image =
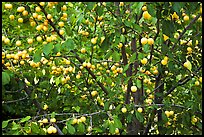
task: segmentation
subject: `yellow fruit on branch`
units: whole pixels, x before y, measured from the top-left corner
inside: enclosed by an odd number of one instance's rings
[[[175,11],[172,16],[172,19],[176,20],[180,18],[179,17]]]
[[[143,14],[143,18],[148,20],[152,17],[151,16],[148,12],[149,11],[144,11]]]
[[[144,66],[147,62],[148,61],[147,58],[143,58],[141,61],[141,62]]]
[[[131,86],[131,90],[132,92],[136,92],[137,91],[137,87],[135,86]]]
[[[166,62],[168,61],[163,59],[161,62],[162,65],[167,65],[168,62]]]
[[[141,40],[141,44],[143,45],[147,44],[148,40],[147,38],[143,37]]]
[[[148,40],[147,40],[149,45],[153,45],[154,43],[154,39],[152,38],[148,38]]]
[[[142,113],[143,109],[140,107],[136,110],[140,113]]]
[[[126,113],[127,112],[127,108],[124,107],[121,109],[122,113]]]
[[[188,21],[189,20],[189,16],[187,15],[186,15],[183,17],[184,21]]]

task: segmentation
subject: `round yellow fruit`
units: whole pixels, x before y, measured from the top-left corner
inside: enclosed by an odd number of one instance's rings
[[[83,116],[79,119],[83,122],[87,121],[86,120],[86,117]]]
[[[123,44],[121,43],[119,43],[118,48],[122,48]]]
[[[144,66],[147,62],[148,61],[147,58],[143,58],[141,61],[141,62]]]
[[[188,47],[187,50],[188,52],[192,52],[192,48],[190,47]]]
[[[23,18],[18,18],[18,22],[21,23],[23,23]]]
[[[140,107],[136,110],[140,113],[142,113],[143,109]]]
[[[14,15],[10,15],[9,18],[10,20],[14,20]]]
[[[77,76],[76,74],[76,78],[79,79],[80,77],[79,73]]]
[[[61,35],[63,35],[65,31],[61,29],[59,31],[60,36]]]
[[[163,65],[167,65],[167,60],[162,60],[161,63]]]
[[[147,9],[146,5],[145,7],[144,5],[142,8],[142,11],[146,11]]]
[[[28,11],[26,10],[25,10],[22,12],[23,16],[27,16],[28,15]]]
[[[42,6],[46,5],[45,4],[45,2],[40,2],[39,4]]]
[[[37,18],[38,16],[38,14],[36,13],[34,13],[32,14],[33,18]]]
[[[166,116],[169,117],[170,115],[169,111],[165,111]]]
[[[131,90],[132,92],[136,92],[137,91],[137,87],[135,86],[131,86]]]
[[[43,107],[43,110],[47,110],[48,109],[48,105],[46,103]]]
[[[46,40],[47,42],[51,42],[52,40],[52,38],[51,37],[47,37]]]
[[[41,121],[44,123],[48,123],[48,119],[46,118],[45,118]]]
[[[199,77],[199,80],[202,84],[202,77]]]
[[[168,61],[168,57],[166,56],[165,55],[164,60]]]
[[[187,15],[186,15],[183,17],[184,21],[188,21],[189,20],[189,16]]]
[[[7,37],[4,41],[5,44],[9,44],[10,43],[10,39],[8,38]]]
[[[52,134],[52,128],[49,127],[47,130],[48,135],[49,134]]]
[[[86,51],[85,47],[84,49],[83,47],[81,50],[81,53],[85,53]]]
[[[5,8],[8,9],[12,9],[13,5],[12,7],[12,4],[5,4]]]
[[[148,44],[151,45],[155,44],[154,43],[154,39],[153,38],[149,38],[148,40]]]
[[[60,22],[57,24],[61,27],[65,26],[64,25],[64,22]]]
[[[192,119],[192,123],[196,123],[198,121],[197,118],[193,117]]]
[[[18,7],[17,10],[17,12],[23,12],[25,9],[25,7]]]
[[[47,19],[51,19],[52,17],[52,15],[51,14],[47,14]]]
[[[151,16],[148,12],[149,11],[144,11],[143,14],[143,18],[148,20],[149,18],[150,20]]]
[[[121,109],[122,113],[126,113],[127,112],[127,108],[124,107]]]
[[[115,134],[119,134],[119,129],[117,127],[115,130]]]
[[[74,118],[72,122],[72,124],[76,124],[78,121],[78,119]]]
[[[199,80],[198,82],[197,80],[195,83],[196,86],[199,86],[200,84]]]
[[[124,2],[120,2],[119,5],[120,6],[124,6]]]
[[[42,15],[38,15],[37,18],[38,20],[42,20],[43,18],[43,16]]]
[[[96,91],[92,91],[91,93],[92,97],[96,96],[98,92]]]
[[[92,38],[91,41],[92,44],[96,44],[97,43],[97,39],[96,38]]]
[[[16,46],[20,46],[21,45],[21,41],[17,40],[19,41],[16,41]]]
[[[40,12],[41,10],[41,8],[39,6],[35,8],[35,10],[36,12]]]
[[[42,40],[42,37],[40,36],[39,36],[35,39],[39,42],[43,41]]]
[[[174,111],[169,111],[169,115],[173,115],[174,113]]]
[[[66,5],[64,5],[61,7],[62,11],[66,11],[67,9]]]
[[[33,43],[33,39],[31,38],[30,38],[27,40],[28,44],[32,44]]]
[[[184,67],[188,68],[190,64],[190,63],[186,61],[183,65]]]
[[[57,133],[57,129],[56,128],[52,126],[52,133],[55,133],[53,134]]]
[[[55,123],[56,121],[56,119],[55,118],[51,118],[50,121],[50,122]]]
[[[141,40],[141,44],[143,45],[147,44],[148,40],[147,38],[143,37]]]

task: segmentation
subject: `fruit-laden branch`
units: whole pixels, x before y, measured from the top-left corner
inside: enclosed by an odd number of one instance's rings
[[[87,70],[90,75],[95,79],[97,83],[106,94],[108,94],[108,93],[107,89],[103,86],[103,84],[98,81],[97,80],[96,76],[94,74],[91,70],[86,67]],[[48,20],[50,24],[53,28],[56,33],[57,31],[57,33],[60,37],[61,39],[65,40],[65,38],[61,35],[60,35],[59,31],[55,26],[53,22],[49,19]],[[77,55],[77,53],[72,50],[70,51],[73,53],[74,53],[77,59],[80,63],[83,63],[82,59]],[[47,18],[47,13],[43,7],[44,6],[41,6],[38,2],[37,4],[42,10],[42,11]]]
[[[39,112],[41,112],[43,110],[41,106],[37,99],[32,99],[34,105],[38,108]],[[32,94],[30,90],[28,88],[24,82],[24,89],[29,97],[31,98],[32,95],[30,94]],[[54,126],[57,130],[59,135],[64,135],[57,125],[55,123],[53,124]],[[44,111],[43,111],[44,115],[46,115],[48,114]],[[48,119],[50,122],[50,118],[48,115]]]
[[[173,45],[171,50],[173,50],[176,45],[180,40],[188,29],[190,29],[190,28],[198,19],[202,14],[200,13],[187,25],[179,36],[177,40],[174,45]]]
[[[194,73],[196,74],[202,67],[201,65],[193,74],[192,72],[193,76],[189,75],[190,76],[187,76],[181,80],[178,81],[178,84],[170,88],[164,96],[165,97],[169,95],[172,91],[175,91],[173,90],[179,86],[186,84],[190,79],[191,81],[191,78],[195,76]]]
[[[89,68],[85,67],[89,74],[94,78],[97,83],[106,94],[107,95],[108,95],[108,91],[107,90],[103,85],[103,84],[98,81],[96,76],[94,74]],[[83,64],[83,60],[78,56],[76,52],[72,51],[72,53],[74,53],[76,57],[77,60],[82,64]]]
[[[65,40],[65,38],[61,35],[60,35],[59,31],[55,26],[53,22],[52,23],[51,19],[47,19],[52,27],[53,27],[54,31],[59,35],[61,39]],[[48,14],[47,13],[43,7],[44,6],[41,6],[37,1],[37,4],[41,9],[45,16],[46,18]]]

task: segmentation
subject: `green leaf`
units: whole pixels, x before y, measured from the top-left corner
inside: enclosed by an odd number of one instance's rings
[[[35,52],[33,61],[36,63],[40,61],[42,56],[41,57],[42,51],[43,50],[39,49]]]
[[[137,32],[137,33],[141,33],[142,32],[142,28],[137,24],[135,23],[134,22],[133,27]]]
[[[55,80],[56,86],[58,86],[61,81],[60,77],[57,77]]]
[[[63,48],[66,48],[66,50],[69,50],[67,51],[72,50],[75,48],[75,44],[73,40],[74,39],[68,38],[62,45]]]
[[[17,123],[13,121],[12,124],[12,130],[16,130],[19,129],[20,125],[19,124],[15,124]]]
[[[109,128],[110,133],[113,134],[115,133],[115,130],[116,128],[113,123],[110,123]]]
[[[75,129],[72,125],[68,124],[67,125],[67,129],[69,133],[73,135],[76,131],[75,130]]]
[[[123,69],[123,72],[127,72],[125,71],[129,68],[129,64],[126,64]]]
[[[2,72],[2,85],[5,85],[9,83],[10,81],[10,77],[8,73],[4,72]]]
[[[126,20],[125,19],[124,23],[127,27],[131,27],[132,23],[130,21]]]
[[[100,16],[104,13],[103,12],[104,7],[100,6],[97,6],[95,10],[98,16]]]
[[[2,128],[3,128],[7,127],[8,123],[10,120],[6,120],[8,121],[3,121],[2,124]]]
[[[53,47],[54,47],[52,42],[50,43],[49,43],[43,46],[43,50],[42,48],[44,54],[47,55],[52,51]]]
[[[114,51],[112,55],[114,61],[118,62],[119,60],[120,62],[120,56],[118,52],[116,51]]]
[[[141,88],[141,80],[137,79],[136,82],[137,87],[140,88]]]
[[[187,66],[187,70],[188,68],[191,72],[192,66],[192,65],[190,61],[188,60],[186,61],[188,65]]]
[[[142,60],[144,58],[144,54],[142,53],[138,53],[138,60]]]
[[[136,52],[134,53],[133,54],[130,58],[130,63],[133,63],[136,59]]]
[[[173,37],[173,33],[175,32],[175,28],[173,22],[169,20],[163,20],[162,23],[162,29],[164,34],[168,36]],[[170,30],[170,28],[171,28],[171,29]]]
[[[51,114],[51,118],[54,118],[56,114],[56,112],[52,112]]]
[[[143,116],[141,112],[140,114],[137,110],[135,114],[136,114],[136,118],[140,121],[138,122],[143,122],[144,121],[144,117]]]
[[[122,128],[122,124],[120,120],[116,117],[114,119],[114,123],[115,127],[120,128]]]
[[[39,126],[34,123],[31,124],[31,129],[33,133],[39,133],[40,131],[39,127],[37,127]]]
[[[98,127],[95,127],[91,130],[95,130],[97,132],[103,132],[103,130],[102,129]]]
[[[27,116],[19,121],[22,123],[28,121],[31,117],[32,116]]]
[[[104,107],[105,112],[106,111],[109,110],[109,102],[105,102]]]
[[[84,133],[85,129],[85,127],[83,123],[81,122],[79,123],[77,128],[80,133]]]
[[[123,35],[120,36],[120,40],[123,44],[125,41],[125,36]]]
[[[87,4],[87,8],[88,10],[92,10],[95,4],[95,2],[88,2]]]
[[[145,44],[143,47],[144,52],[146,53],[150,52],[150,45],[149,44]]]
[[[107,54],[106,54],[104,58],[107,59],[110,57],[113,52],[112,50],[109,50]]]

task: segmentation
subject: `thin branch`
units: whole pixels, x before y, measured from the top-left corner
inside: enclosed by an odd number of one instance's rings
[[[176,45],[180,40],[188,29],[196,22],[201,15],[201,13],[200,13],[187,25],[179,36],[177,40],[173,46],[172,46],[171,50],[173,50]]]

